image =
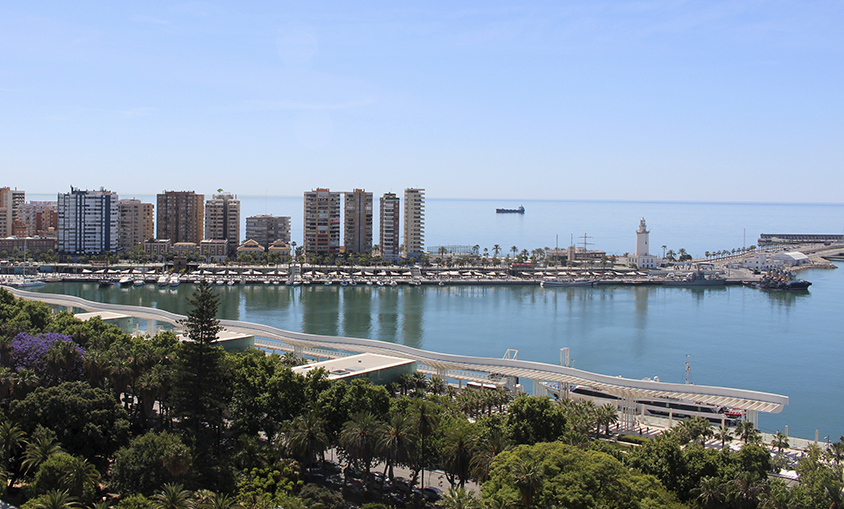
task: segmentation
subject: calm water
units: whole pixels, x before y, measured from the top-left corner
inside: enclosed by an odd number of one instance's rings
[[[839,375],[844,348],[837,320],[844,297],[844,277],[839,270],[816,270],[802,273],[814,283],[809,293],[769,293],[741,287],[705,289],[607,287],[556,289],[533,287],[347,287],[315,285],[295,288],[265,285],[220,287],[221,317],[268,324],[287,330],[378,339],[436,351],[501,358],[508,348],[519,349],[519,358],[557,364],[561,347],[570,347],[575,367],[606,374],[637,378],[659,376],[662,381],[683,382],[685,356],[690,354],[692,382],[766,391],[789,395],[790,403],[781,415],[762,415],[760,425],[764,431],[783,430],[787,423],[793,436],[813,437],[815,429],[834,438],[844,433],[843,378]],[[100,288],[95,284],[67,283],[47,285],[41,291],[71,294],[98,301],[149,306],[184,314],[192,285],[160,289],[155,284],[139,288]]]

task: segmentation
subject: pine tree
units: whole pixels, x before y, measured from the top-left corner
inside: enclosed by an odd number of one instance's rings
[[[216,318],[219,299],[213,292],[210,284],[202,282],[189,301],[192,306],[187,318],[180,322],[185,328],[191,341],[184,342],[179,347],[174,384],[171,393],[172,415],[176,417],[187,441],[194,445],[198,466],[215,464],[212,459],[217,451],[224,423],[223,414],[231,395],[231,373],[222,347],[214,346],[218,332],[223,329]],[[211,472],[205,472],[200,474],[207,478]],[[206,446],[216,443],[216,448]]]
[[[192,307],[185,320],[180,320],[179,324],[185,327],[188,337],[195,342],[207,345],[216,341],[217,335],[223,328],[216,317],[219,305],[219,296],[213,292],[211,284],[204,279],[188,302]]]

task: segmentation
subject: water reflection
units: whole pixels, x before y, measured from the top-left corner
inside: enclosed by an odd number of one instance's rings
[[[398,310],[398,292],[392,288],[378,287],[372,286],[372,292],[377,300],[378,324],[378,335],[377,339],[393,343],[397,343],[399,313]]]
[[[425,290],[421,288],[410,287],[402,289],[402,323],[403,343],[408,346],[421,349],[423,340],[424,295],[423,294]]]

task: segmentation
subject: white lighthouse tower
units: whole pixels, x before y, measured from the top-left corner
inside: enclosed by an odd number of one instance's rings
[[[639,227],[637,231],[636,255],[637,257],[649,255],[649,232],[647,229],[646,223],[644,218],[641,217]]]

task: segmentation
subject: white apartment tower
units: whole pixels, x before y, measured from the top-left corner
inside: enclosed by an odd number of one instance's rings
[[[271,214],[263,214],[246,218],[246,240],[254,240],[266,249],[269,249],[270,245],[279,240],[289,245],[291,240],[290,236],[291,226],[289,216],[274,216]]]
[[[345,253],[370,253],[372,249],[373,227],[373,194],[360,189],[355,189],[354,192],[345,192],[344,217],[345,232],[344,239]]]
[[[71,192],[57,194],[57,249],[69,254],[94,254],[117,251],[118,245],[119,211],[117,194],[101,188],[98,192],[71,188]]]
[[[118,238],[118,246],[121,251],[126,252],[132,251],[135,246],[143,246],[144,241],[154,238],[154,222],[153,209],[154,207],[152,203],[144,203],[136,199],[125,199],[118,202],[119,217]]]
[[[409,258],[414,257],[418,258],[424,251],[424,189],[407,188],[404,194],[404,248],[405,256]]]
[[[304,193],[304,247],[305,253],[318,255],[333,254],[339,254],[341,232],[340,231],[340,210],[341,196],[339,192],[332,193],[328,188],[320,188]]]
[[[400,198],[393,193],[385,193],[380,199],[380,206],[379,225],[380,229],[379,240],[381,255],[383,259],[391,261],[396,261],[400,255],[399,249],[400,243],[400,217],[401,213],[400,204]]]
[[[240,202],[235,195],[218,189],[218,194],[214,194],[212,198],[205,202],[205,232],[204,239],[209,240],[226,240],[228,256],[233,257],[240,242]]]

